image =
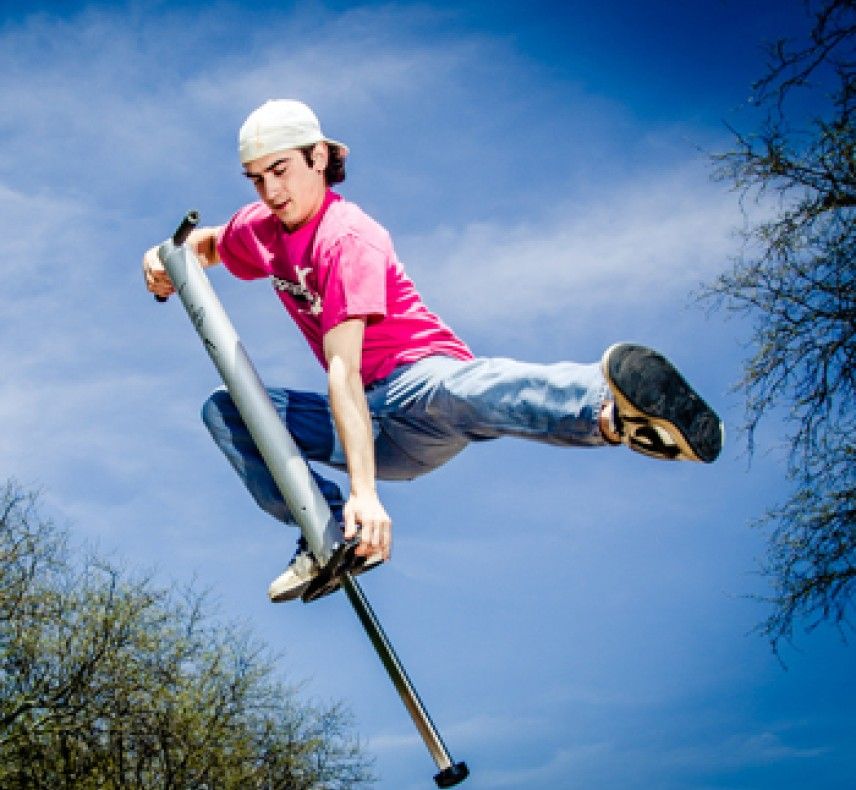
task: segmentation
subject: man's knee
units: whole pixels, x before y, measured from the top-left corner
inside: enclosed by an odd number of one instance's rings
[[[235,413],[236,409],[231,397],[227,391],[223,388],[214,391],[204,403],[201,410],[201,414],[203,422],[212,434],[217,430],[225,428],[228,416]]]

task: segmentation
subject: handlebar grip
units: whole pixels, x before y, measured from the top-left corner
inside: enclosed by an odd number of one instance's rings
[[[198,211],[192,210],[187,213],[173,235],[172,239],[174,246],[180,246],[184,244],[191,231],[195,228],[199,221],[200,216]]]

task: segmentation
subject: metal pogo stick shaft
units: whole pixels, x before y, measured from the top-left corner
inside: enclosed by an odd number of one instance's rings
[[[341,542],[341,530],[326,501],[320,492],[299,450],[278,415],[235,331],[200,264],[191,251],[169,239],[160,246],[158,254],[209,355],[217,368],[275,482],[315,556],[324,565]],[[177,231],[175,238],[185,237],[198,218],[191,212]]]
[[[403,702],[440,772],[434,779],[440,787],[450,787],[466,778],[468,771],[464,763],[454,763],[444,743],[379,622],[374,612],[357,581],[346,573],[341,579],[342,586]],[[455,777],[456,781],[448,782]]]
[[[199,219],[197,212],[189,212],[171,239],[161,245],[158,254],[192,322],[217,369],[287,505],[306,539],[310,549],[323,566],[328,562],[342,542],[341,528],[330,510],[293,439],[277,413],[226,313],[196,257],[183,243]],[[361,589],[346,572],[340,579],[346,594],[440,771],[434,778],[438,787],[452,787],[467,778],[468,770],[464,763],[454,763],[389,642]]]

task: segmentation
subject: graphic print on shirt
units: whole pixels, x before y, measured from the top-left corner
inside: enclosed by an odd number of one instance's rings
[[[272,276],[271,281],[276,290],[289,293],[297,299],[308,303],[308,309],[300,311],[315,316],[322,314],[323,304],[321,296],[313,291],[307,283],[307,274],[312,271],[311,267],[301,268],[295,266],[295,273],[299,282],[296,283],[286,279]]]

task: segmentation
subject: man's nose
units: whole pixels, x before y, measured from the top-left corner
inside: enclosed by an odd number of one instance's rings
[[[262,198],[266,201],[273,201],[278,195],[280,191],[280,187],[277,180],[273,176],[272,174],[265,174],[262,183]]]

